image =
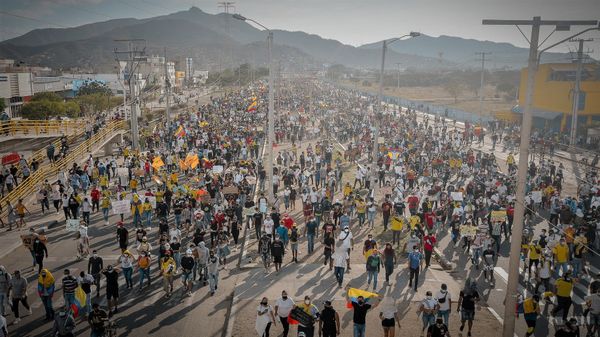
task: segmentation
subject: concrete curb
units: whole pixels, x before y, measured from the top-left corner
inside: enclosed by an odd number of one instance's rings
[[[435,247],[433,251],[433,255],[444,270],[451,270],[454,268],[452,263],[446,259],[444,255],[439,251],[437,247]]]

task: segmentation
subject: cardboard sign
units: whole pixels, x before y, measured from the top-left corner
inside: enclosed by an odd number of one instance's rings
[[[79,231],[79,227],[80,221],[77,219],[68,219],[66,222],[66,231],[69,232],[75,232]]]
[[[461,226],[460,227],[460,234],[463,236],[475,236],[477,233],[478,227],[476,226],[471,226],[463,225]]]
[[[224,171],[224,167],[221,165],[216,165],[212,167],[212,172],[215,174],[220,174]]]
[[[306,313],[303,309],[299,307],[295,307],[290,313],[290,316],[292,319],[297,321],[304,326],[312,326],[314,323],[314,319],[310,314]]]
[[[505,221],[507,214],[506,210],[500,210],[498,211],[492,211],[490,215],[490,218],[491,222],[501,222]]]
[[[534,202],[537,203],[541,203],[542,201],[542,191],[532,191],[531,193],[531,197]]]
[[[451,192],[451,199],[455,201],[463,201],[463,196],[462,192]]]
[[[131,210],[130,205],[130,201],[128,200],[115,200],[117,201],[112,201],[112,206],[113,214],[117,215],[118,214],[130,214]]]
[[[128,168],[117,168],[117,176],[122,177],[128,178],[129,177],[129,173]]]
[[[235,186],[230,185],[232,186],[223,187],[222,193],[225,195],[232,194],[237,194],[239,193],[239,189]]]

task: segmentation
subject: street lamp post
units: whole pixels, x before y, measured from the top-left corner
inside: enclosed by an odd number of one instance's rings
[[[268,140],[267,155],[267,163],[266,171],[267,175],[266,179],[267,195],[268,200],[272,203],[274,201],[273,184],[273,145],[275,141],[274,136],[274,85],[273,87],[274,79],[274,65],[272,53],[273,43],[273,31],[256,21],[238,14],[233,14],[234,18],[239,20],[252,22],[266,30],[268,34],[267,37],[268,57],[269,65],[269,71],[268,114],[268,130],[267,136]]]
[[[420,32],[410,32],[410,33],[397,38],[387,39],[389,40],[383,40],[382,45],[382,55],[380,71],[379,86],[377,103],[377,107],[373,110],[374,115],[373,132],[373,143],[371,167],[371,173],[372,195],[375,201],[378,184],[376,183],[377,177],[378,144],[379,132],[379,121],[382,117],[383,83],[384,79],[385,57],[388,45],[389,45],[406,37],[416,37],[420,36]]]
[[[526,25],[532,27],[531,36],[529,40],[530,46],[528,64],[526,93],[521,130],[518,168],[516,186],[516,201],[514,209],[514,217],[512,231],[509,260],[509,270],[505,301],[505,308],[503,328],[503,337],[510,337],[514,336],[515,318],[514,312],[516,304],[519,277],[520,252],[525,208],[525,187],[527,179],[529,148],[532,118],[533,93],[535,86],[535,78],[541,55],[545,51],[576,36],[580,35],[587,31],[598,29],[598,27],[589,28],[570,37],[539,51],[539,36],[541,26],[556,26],[555,31],[569,30],[570,26],[589,25],[598,25],[598,21],[551,21],[541,20],[541,17],[537,16],[530,20],[483,20],[482,25]]]

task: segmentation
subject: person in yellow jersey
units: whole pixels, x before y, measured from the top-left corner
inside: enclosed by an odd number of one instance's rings
[[[111,207],[111,201],[109,196],[105,194],[102,198],[100,202],[100,207],[102,211],[104,220],[105,221],[105,225],[108,225],[109,223],[108,219],[109,217],[109,211]]]
[[[129,183],[129,186],[132,192],[133,193],[137,193],[138,181],[136,176],[132,176],[132,178]]]
[[[524,316],[527,327],[526,337],[532,336],[534,334],[537,318],[540,313],[539,299],[540,301],[539,295],[536,294],[531,297],[524,300],[523,304]]]
[[[307,337],[314,337],[314,324],[318,319],[320,315],[318,308],[314,304],[313,305],[309,296],[305,296],[304,302],[300,303],[294,306],[299,308],[307,314],[311,316],[311,321],[310,319],[307,326],[299,322],[298,328],[298,332],[300,336],[301,331]]]
[[[534,240],[527,246],[528,252],[528,257],[529,261],[528,266],[528,278],[532,277],[531,276],[531,268],[534,264],[536,269],[537,270],[539,266],[540,258],[542,251],[542,247],[539,245],[538,240]]]
[[[151,227],[152,215],[153,209],[149,199],[146,197],[144,202],[142,205],[143,216],[146,226],[146,227],[150,228]]]
[[[346,182],[346,184],[343,189],[343,194],[345,198],[351,195],[353,190],[351,184],[350,186],[350,182]]]
[[[403,229],[405,222],[404,218],[399,214],[394,214],[391,219],[390,225],[392,232],[393,236],[392,240],[392,244],[396,244],[397,241],[400,245],[400,238],[401,232]]]
[[[558,278],[560,270],[562,269],[562,273],[563,275],[568,271],[569,248],[564,238],[561,238],[558,244],[553,248],[554,264],[555,278]]]
[[[142,203],[138,195],[137,194],[133,194],[133,198],[131,202],[131,211],[133,218],[133,225],[137,227],[141,222],[141,218],[143,210]]]
[[[556,307],[552,311],[552,315],[555,316],[560,311],[562,311],[562,317],[563,321],[567,321],[568,313],[572,303],[571,294],[573,287],[573,281],[571,278],[570,273],[568,270],[562,277],[556,280],[555,285],[555,294],[557,299],[557,303]]]
[[[105,174],[106,175],[101,175],[99,178],[99,186],[100,186],[102,190],[104,190],[108,189],[109,184],[109,180],[107,175]]]
[[[171,251],[167,250],[164,257],[161,260],[161,272],[163,279],[163,288],[166,294],[167,299],[172,295],[173,289],[173,284],[174,276],[176,273],[176,265],[175,261],[171,256]]]

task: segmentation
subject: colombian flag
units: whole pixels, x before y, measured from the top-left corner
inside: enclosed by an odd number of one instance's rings
[[[348,291],[348,300],[349,298],[350,302],[347,302],[347,308],[353,308],[351,302],[359,303],[358,302],[357,298],[360,296],[364,297],[366,303],[369,303],[370,300],[379,296],[378,294],[362,290],[355,288],[349,288]]]
[[[252,112],[257,110],[257,102],[256,98],[253,98],[253,99],[252,103],[248,106],[246,111],[248,112]]]
[[[180,138],[185,136],[186,134],[185,130],[184,130],[183,126],[180,125],[176,132],[175,133],[176,136]]]
[[[86,294],[81,287],[82,286],[78,286],[78,287],[75,291],[75,303],[71,304],[71,309],[73,313],[73,317],[77,318],[81,310],[86,307],[87,303],[87,296]]]

